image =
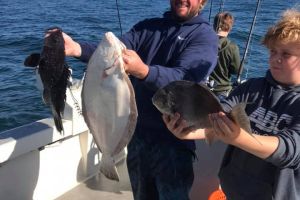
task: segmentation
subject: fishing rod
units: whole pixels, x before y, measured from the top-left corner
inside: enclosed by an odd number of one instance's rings
[[[222,12],[224,7],[225,1],[226,0],[221,0],[219,8],[219,12],[218,13]],[[210,8],[209,13],[209,22],[210,22],[212,10],[213,4],[213,0],[211,0]]]
[[[209,19],[208,17],[209,21],[210,22],[212,10],[213,2],[213,0],[211,0],[210,8],[209,13]]]
[[[121,35],[122,37],[122,30],[121,19],[119,9],[118,0],[116,0],[117,14],[118,14],[119,26]]]
[[[220,3],[219,11],[217,15],[218,15],[218,19],[216,29],[215,31],[218,33],[219,32],[220,24],[221,16],[219,14],[223,12],[224,8],[224,6],[225,0],[222,0]]]
[[[220,2],[219,13],[223,11],[224,6],[225,2],[225,0],[223,0]]]
[[[244,54],[242,60],[241,60],[238,72],[237,79],[235,84],[238,85],[241,83],[241,76],[243,68],[244,61],[248,52],[250,42],[252,35],[253,30],[255,23],[258,11],[258,9],[260,6],[261,0],[258,0],[257,3],[254,17],[253,18],[252,24],[250,30],[248,37],[248,38]]]

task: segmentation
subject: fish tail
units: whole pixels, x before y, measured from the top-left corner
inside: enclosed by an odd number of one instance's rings
[[[245,111],[246,103],[240,103],[236,105],[231,109],[230,115],[233,121],[235,122],[242,128],[248,132],[251,133],[251,130],[250,121]]]
[[[261,144],[262,143],[258,141],[252,133],[250,122],[250,120],[245,111],[245,106],[246,108],[247,103],[240,103],[236,105],[235,105],[230,113],[230,118],[236,123],[243,129],[253,137],[257,142]]]
[[[64,78],[62,78],[64,81],[64,85],[65,85],[67,86],[71,77],[72,71],[72,70],[65,62],[64,67],[64,68],[62,76]]]
[[[49,89],[44,89],[43,92],[42,99],[43,97],[43,102],[47,105],[51,104],[50,103],[51,96],[50,91]]]
[[[60,77],[59,83],[52,88],[51,89],[49,96],[50,95],[52,106],[52,112],[55,124],[56,127],[58,131],[62,133],[63,129],[62,119],[62,115],[65,107],[66,95],[66,90],[68,82],[68,80],[70,76],[70,70],[66,67],[64,67],[64,71],[61,78]]]
[[[61,133],[63,133],[63,126],[61,114],[62,113],[58,112],[57,111],[52,105],[52,112],[55,125],[55,126],[58,132],[59,131]]]
[[[50,95],[51,100],[51,104],[52,114],[54,119],[55,125],[58,131],[62,133],[63,129],[62,120],[62,114],[64,110],[65,104],[64,97],[65,99],[65,93],[62,92],[58,90],[53,90],[52,88],[51,93],[51,97]]]
[[[119,181],[119,175],[117,171],[117,169],[115,165],[113,157],[103,154],[102,153],[102,158],[100,164],[100,170],[107,178],[112,180]]]
[[[68,68],[64,68],[64,71],[58,83],[52,88],[51,89],[51,101],[53,102],[55,109],[57,112],[58,113],[63,113],[65,106],[66,96],[66,92],[68,84],[68,81],[70,77],[70,71]]]

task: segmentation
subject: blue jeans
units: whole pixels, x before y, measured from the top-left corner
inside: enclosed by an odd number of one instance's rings
[[[135,200],[189,200],[189,193],[194,180],[193,167],[194,152],[188,149],[175,147],[171,145],[151,142],[147,142],[134,136],[128,146],[127,165],[132,188],[134,197]]]

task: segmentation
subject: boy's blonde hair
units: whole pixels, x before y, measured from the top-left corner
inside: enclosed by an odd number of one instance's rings
[[[269,28],[267,32],[262,41],[262,44],[266,46],[268,48],[273,47],[276,42],[286,43],[291,42],[299,42],[300,44],[300,15],[299,6],[297,10],[297,8],[293,9],[289,9],[285,11],[279,21],[273,26]]]

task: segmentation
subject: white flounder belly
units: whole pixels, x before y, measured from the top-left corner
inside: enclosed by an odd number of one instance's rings
[[[124,66],[122,58],[122,50],[125,46],[110,32],[107,32],[90,59],[88,65],[83,85],[82,96],[83,115],[88,127],[94,138],[95,142],[103,155],[102,161],[106,163],[106,159],[113,159],[114,156],[124,149],[132,137],[136,125],[137,115],[137,110],[133,88],[129,79],[124,70]],[[109,174],[105,174],[108,178],[116,179]],[[106,173],[114,173],[112,172],[103,172]]]

